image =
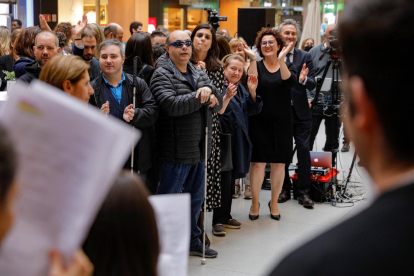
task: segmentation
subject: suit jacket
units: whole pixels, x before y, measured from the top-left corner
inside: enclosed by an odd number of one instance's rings
[[[223,133],[231,134],[233,171],[237,178],[244,178],[250,168],[250,163],[252,151],[252,146],[249,135],[248,126],[248,116],[256,115],[261,111],[263,104],[260,96],[256,94],[256,103],[251,96],[241,84],[239,84],[236,96],[231,99],[224,113],[220,117],[220,121]],[[224,86],[223,91],[224,96],[226,92],[227,86]]]
[[[412,262],[414,258],[414,210],[413,206],[414,190],[414,184],[410,184],[385,193],[375,200],[371,206],[350,219],[335,227],[301,247],[285,258],[270,275],[281,275],[285,276],[294,275],[316,275],[320,276],[329,275],[341,276],[370,275],[412,275]]]
[[[292,88],[291,92],[291,96],[293,104],[293,111],[296,118],[301,121],[310,120],[312,117],[310,111],[306,89],[312,90],[316,87],[314,68],[310,54],[297,48],[294,48],[293,63],[297,69],[298,79],[296,85]],[[307,81],[305,85],[299,84],[299,77],[304,63],[306,63],[309,72],[307,76]]]

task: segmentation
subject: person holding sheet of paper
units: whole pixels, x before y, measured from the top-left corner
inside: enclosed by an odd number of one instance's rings
[[[143,177],[152,165],[151,159],[153,147],[151,143],[148,129],[154,125],[158,117],[158,108],[152,95],[147,85],[144,80],[137,78],[138,86],[136,90],[136,108],[133,108],[133,76],[123,72],[123,67],[125,56],[123,46],[118,40],[110,39],[101,43],[99,46],[100,63],[102,74],[91,83],[94,90],[94,94],[90,99],[90,104],[102,108],[102,105],[109,101],[109,114],[137,128],[142,132],[142,136],[134,152],[134,171],[139,172]],[[125,165],[125,169],[131,169],[130,160]]]
[[[35,41],[35,46],[33,46],[34,53],[36,61],[28,64],[24,67],[27,73],[20,77],[19,79],[29,84],[33,79],[38,79],[40,75],[41,70],[45,65],[51,58],[60,54],[61,50],[59,47],[59,41],[56,35],[49,31],[42,31],[36,36]]]
[[[0,246],[1,248],[1,243],[13,224],[15,216],[15,205],[19,187],[15,179],[17,171],[17,158],[14,147],[10,138],[4,128],[0,124]],[[85,276],[92,275],[94,270],[93,266],[88,258],[82,250],[78,250],[74,255],[72,260],[68,267],[65,265],[62,255],[57,250],[51,250],[50,255],[50,261],[49,276]]]

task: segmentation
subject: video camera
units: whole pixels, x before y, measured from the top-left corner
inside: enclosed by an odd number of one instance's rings
[[[212,26],[215,31],[220,27],[220,21],[227,21],[227,17],[225,16],[218,16],[218,12],[214,9],[214,11],[211,7],[207,8],[208,7],[204,8],[208,13],[209,14],[208,19],[208,23]]]

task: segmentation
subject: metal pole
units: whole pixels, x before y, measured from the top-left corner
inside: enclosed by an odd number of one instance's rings
[[[136,88],[137,68],[137,57],[136,55],[133,59],[133,107],[135,110],[136,106]],[[131,160],[131,174],[135,173],[134,172],[133,170],[134,164],[134,149],[135,145],[133,141],[132,145]],[[135,129],[134,126],[131,128]]]
[[[206,207],[207,187],[207,175],[208,149],[208,106],[206,106],[206,116],[205,121],[206,119],[205,134],[205,174],[204,193],[204,211],[203,240],[203,257],[200,264],[204,265],[206,264],[205,251],[205,242],[207,218]]]

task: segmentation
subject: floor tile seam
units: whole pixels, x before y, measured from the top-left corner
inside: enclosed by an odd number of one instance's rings
[[[223,271],[238,273],[241,273],[245,275],[252,275],[257,276],[261,274],[253,274],[240,271],[236,270],[230,270],[216,267],[209,265],[211,266],[206,265],[206,266],[203,267],[210,268]],[[200,267],[200,265],[188,264],[191,266],[196,267]],[[207,260],[207,264],[208,262],[210,260]]]

